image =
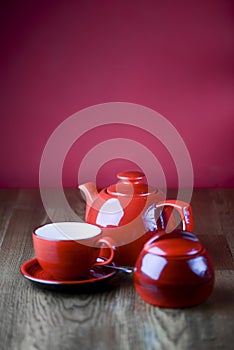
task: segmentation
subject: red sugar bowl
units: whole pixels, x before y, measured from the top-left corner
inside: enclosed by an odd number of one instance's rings
[[[155,306],[171,308],[181,308],[193,306],[202,303],[208,298],[212,291],[214,283],[214,271],[212,263],[205,248],[201,244],[197,237],[192,233],[185,231],[175,230],[170,233],[161,232],[151,238],[144,246],[135,264],[134,277],[134,284],[137,292],[143,300]]]

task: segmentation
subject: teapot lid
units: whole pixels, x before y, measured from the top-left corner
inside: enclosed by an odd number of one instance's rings
[[[117,177],[120,181],[108,187],[107,190],[108,194],[118,196],[126,196],[133,195],[146,196],[156,192],[157,190],[143,183],[142,180],[146,176],[142,173],[137,171],[128,171],[126,172],[122,172],[117,174]]]
[[[186,231],[182,231],[180,235],[178,230],[175,234],[175,230],[174,232],[165,234],[163,235],[151,245],[148,247],[147,251],[153,254],[169,258],[175,258],[184,257],[188,258],[199,253],[203,248],[199,240],[195,236],[189,235]],[[187,238],[186,236],[187,233]]]

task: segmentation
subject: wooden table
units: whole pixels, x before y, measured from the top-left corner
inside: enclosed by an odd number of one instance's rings
[[[87,349],[103,350],[108,349],[134,350],[141,349],[200,349],[234,349],[234,203],[234,190],[196,190],[193,195],[192,204],[195,220],[195,231],[208,250],[214,262],[216,277],[215,288],[210,298],[204,304],[188,309],[162,309],[146,304],[135,292],[131,276],[121,273],[116,274],[110,282],[107,289],[95,290],[87,292],[51,291],[40,288],[24,278],[19,271],[22,263],[34,256],[31,234],[33,228],[49,221],[37,190],[8,190],[2,189],[0,193],[0,267],[1,271],[0,288],[0,350],[54,349],[58,350]],[[84,216],[84,204],[77,190],[68,190],[66,194],[69,201],[82,220]],[[51,208],[59,220],[61,216],[60,208]]]

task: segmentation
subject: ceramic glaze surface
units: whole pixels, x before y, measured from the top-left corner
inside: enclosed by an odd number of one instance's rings
[[[100,283],[100,281],[108,279],[115,275],[117,271],[109,269],[107,271],[104,266],[102,267],[98,267],[89,270],[89,274],[87,275],[85,279],[73,280],[59,280],[50,275],[45,271],[41,267],[36,258],[34,258],[22,264],[20,270],[24,277],[33,282],[48,286],[51,285],[67,285],[72,287],[75,286],[81,286]]]
[[[176,257],[183,257],[196,255],[200,251],[202,250],[202,246],[198,241],[197,239],[184,238],[186,239],[181,240],[181,237],[169,237],[169,243],[166,239],[158,241],[157,245],[153,245],[147,249],[149,255],[165,256],[169,259]]]
[[[212,292],[214,281],[214,272],[212,263],[206,251],[202,246],[197,238],[191,233],[177,230],[170,234],[160,233],[147,242],[137,260],[134,275],[134,281],[135,287],[139,295],[147,302],[156,306],[175,308],[188,307],[201,303],[207,299]]]
[[[132,195],[145,196],[156,193],[158,191],[157,190],[147,185],[142,182],[145,176],[144,174],[140,172],[129,171],[127,172],[118,173],[116,177],[120,180],[118,183],[108,187],[107,189],[107,193],[114,196],[130,196]]]
[[[51,225],[57,228],[58,223],[43,225],[42,227],[35,230],[32,235],[34,248],[38,262],[44,271],[48,274],[59,280],[64,280],[85,279],[89,273],[90,269],[94,266],[102,266],[111,263],[114,257],[113,241],[109,237],[103,238],[101,236],[101,230],[98,228],[89,228],[93,225],[75,223],[72,226],[82,227],[82,230],[85,234],[85,229],[87,226],[87,235],[91,231],[95,233],[95,237],[82,238],[81,240],[69,239],[62,240],[54,239],[50,235],[52,231],[58,233],[55,229],[51,231]],[[103,262],[95,262],[101,253],[100,247],[102,243],[109,248],[108,251],[107,260]],[[44,234],[44,237],[40,237],[35,233],[43,230]],[[49,231],[48,235],[45,234],[47,230]],[[69,236],[68,230],[65,235]]]
[[[117,246],[116,263],[119,265],[134,265],[141,250],[148,239],[151,238],[153,233],[158,230],[165,230],[167,226],[171,227],[175,227],[174,214],[171,213],[173,209],[177,211],[182,221],[183,229],[189,231],[193,231],[193,216],[191,206],[187,203],[177,200],[165,200],[165,195],[161,192],[142,182],[145,176],[142,172],[126,171],[116,175],[120,181],[98,192],[95,184],[91,183],[87,183],[79,186],[80,190],[84,193],[86,200],[86,222],[100,226],[105,234],[113,238]]]

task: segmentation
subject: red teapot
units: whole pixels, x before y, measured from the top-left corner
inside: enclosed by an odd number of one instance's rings
[[[165,194],[157,189],[147,185],[143,181],[145,176],[142,172],[132,171],[117,173],[118,182],[106,188],[99,191],[94,183],[88,183],[80,185],[79,188],[85,196],[86,202],[86,213],[85,218],[88,223],[101,227],[104,235],[112,237],[116,243],[117,250],[116,257],[116,263],[120,265],[134,265],[139,254],[145,243],[152,235],[156,231],[170,229],[170,227],[175,228],[175,217],[172,213],[173,208],[178,212],[182,220],[183,230],[193,232],[193,217],[191,207],[188,203],[176,200],[165,200]]]

